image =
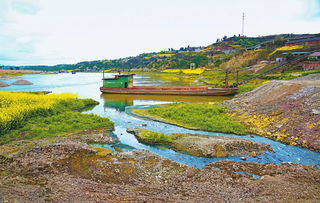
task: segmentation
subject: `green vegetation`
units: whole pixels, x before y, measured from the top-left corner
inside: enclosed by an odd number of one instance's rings
[[[173,142],[176,138],[175,139],[174,135],[168,135],[161,133],[156,132],[144,129],[140,129],[138,134],[136,134],[139,140],[143,141],[144,142],[157,144],[155,143],[168,143]]]
[[[281,73],[265,75],[266,76],[261,77],[262,79],[271,80],[288,80],[293,79],[304,76],[317,73],[320,73],[320,69],[316,69],[318,70],[304,71],[288,71]]]
[[[205,130],[209,131],[229,133],[243,134],[247,133],[245,127],[239,122],[235,119],[230,116],[227,111],[227,107],[214,104],[214,105],[206,103],[176,103],[163,106],[157,108],[145,109],[136,109],[132,112],[148,116],[170,123],[188,128]]]
[[[238,94],[242,94],[248,92],[249,92],[258,87],[269,82],[269,80],[265,80],[258,79],[251,81],[247,83],[243,84],[237,87],[239,88],[237,92]]]
[[[0,77],[1,77],[5,76],[9,78],[13,78],[23,75],[22,73],[14,73],[0,72]]]
[[[103,128],[110,128],[114,125],[109,119],[100,117],[96,115],[92,114],[83,114],[76,112],[69,111],[46,117],[42,117],[42,116],[29,119],[23,127],[16,130],[13,130],[6,134],[0,137],[0,144],[8,143],[15,140],[28,139],[38,139],[42,138],[51,137],[74,131],[83,130]]]
[[[241,85],[237,88],[239,88],[237,92],[239,94],[241,94],[252,91],[254,89],[262,85],[263,83],[258,84],[248,83],[247,84]]]
[[[10,140],[14,140],[22,138],[26,139],[30,139],[49,136],[54,136],[58,133],[62,133],[79,130],[99,128],[104,127],[108,128],[112,127],[112,122],[105,118],[101,118],[97,116],[93,115],[82,114],[74,111],[81,111],[98,104],[98,102],[91,99],[77,99],[76,95],[72,94],[52,94],[46,95],[30,93],[16,92],[6,92],[0,91],[0,143],[9,142]]]
[[[137,56],[111,60],[86,61],[75,64],[64,64],[53,66],[44,66],[22,67],[26,69],[41,70],[71,70],[95,72],[109,69],[109,70],[135,73],[140,72],[149,72],[160,77],[175,78],[175,76],[182,76],[184,80],[190,84],[201,85],[209,85],[215,87],[223,87],[232,85],[239,81],[242,81],[261,74],[279,65],[275,60],[280,57],[285,57],[289,60],[299,57],[298,55],[294,55],[290,52],[295,50],[310,52],[317,50],[320,47],[300,45],[295,47],[291,46],[284,46],[286,41],[290,38],[301,37],[313,37],[314,35],[304,34],[306,35],[283,34],[281,35],[276,35],[257,37],[249,37],[237,36],[229,37],[225,36],[214,43],[205,47],[183,47],[179,49],[174,49],[170,48],[166,51],[148,53],[144,53]],[[316,73],[318,71],[304,72],[302,68],[303,62],[292,65],[288,65],[272,72],[275,73],[259,77],[265,81],[259,82],[253,82],[239,86],[239,93],[247,92],[261,85],[266,81],[276,79],[291,79],[308,74]],[[195,63],[195,68],[202,71],[189,70],[191,63]],[[179,78],[174,85],[181,85]],[[228,79],[228,84],[226,84],[226,75]],[[282,52],[288,52],[285,56]]]
[[[249,47],[254,47],[264,42],[263,52],[272,52],[275,48],[282,47],[287,38],[298,37],[302,35],[284,34],[282,35],[276,35],[257,37],[247,37],[237,36],[229,37],[225,36],[221,39],[219,39],[214,43],[205,47],[182,47],[179,49],[175,49],[169,48],[168,51],[155,52],[151,53],[144,53],[137,56],[110,60],[85,61],[75,64],[63,64],[52,66],[26,66],[21,68],[35,70],[55,71],[62,70],[72,70],[76,69],[79,71],[90,71],[95,72],[107,69],[117,69],[131,71],[157,71],[169,68],[178,69],[182,69],[189,68],[190,63],[195,63],[197,67],[217,67],[226,62],[234,56],[234,54],[241,53]]]
[[[256,88],[264,84],[265,84],[271,80],[289,80],[304,76],[317,73],[320,73],[320,72],[319,68],[318,70],[306,71],[286,71],[282,73],[273,74],[269,74],[261,77],[261,79],[258,79],[251,81],[248,83],[238,86],[238,94],[246,93],[247,92],[251,91]]]

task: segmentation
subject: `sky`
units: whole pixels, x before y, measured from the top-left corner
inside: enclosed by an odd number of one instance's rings
[[[181,47],[192,46],[204,46],[214,43],[216,39],[241,33],[242,13],[246,12],[245,31],[245,36],[258,36],[287,33],[320,33],[320,0],[0,0],[0,65],[45,65],[66,64],[92,60],[114,59],[124,57],[133,56],[143,53],[165,50],[169,48],[177,49]]]

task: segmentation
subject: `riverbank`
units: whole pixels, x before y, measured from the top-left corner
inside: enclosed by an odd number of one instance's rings
[[[239,156],[248,156],[255,157],[258,155],[264,154],[266,152],[273,152],[272,148],[269,145],[251,141],[240,138],[224,137],[216,135],[187,134],[177,134],[179,133],[168,134],[160,133],[141,128],[128,128],[127,132],[135,135],[139,142],[144,143],[151,145],[164,145],[168,146],[175,151],[189,154],[194,156],[205,157],[218,157]],[[241,158],[246,159],[245,157]]]
[[[107,128],[112,129],[113,124],[109,119],[100,117],[93,114],[81,114],[79,111],[87,110],[100,103],[91,99],[78,99],[76,94],[49,94],[47,95],[35,93],[13,92],[8,92],[0,91],[0,144],[8,143],[17,140],[36,139],[55,136],[79,130],[93,129],[98,128]]]
[[[111,133],[104,131],[112,128],[104,127],[97,129],[86,130],[95,127],[89,123],[100,121],[93,118],[84,129],[73,132],[61,132],[42,137],[34,137],[26,129],[17,134],[24,136],[0,144],[0,202],[99,202],[213,202],[257,202],[296,201],[301,202],[316,201],[320,198],[319,194],[320,172],[316,167],[289,163],[291,159],[284,159],[274,156],[270,156],[266,159],[258,157],[254,160],[261,160],[269,163],[274,160],[282,160],[288,162],[277,165],[247,162],[225,161],[217,161],[208,165],[203,169],[197,169],[178,163],[182,159],[186,159],[196,162],[204,162],[204,159],[196,159],[191,156],[181,156],[183,153],[167,152],[178,159],[167,159],[155,150],[161,157],[151,152],[152,148],[148,148],[131,137],[126,137],[134,141],[125,144],[132,144],[131,151],[119,147],[114,150],[107,147],[117,143],[116,136],[121,141],[125,141],[126,128],[136,126],[143,126],[155,131],[166,128],[166,133],[173,132],[181,132],[182,129],[159,123],[140,120],[132,117],[116,106],[109,107],[101,98],[101,103],[91,112],[98,113],[102,116],[110,117],[115,124],[115,130]],[[39,119],[30,126],[42,123],[40,128],[44,129],[56,122],[60,123],[54,129],[61,129],[80,122],[76,120],[60,117],[56,119]],[[73,112],[69,109],[83,110],[78,103],[88,101],[90,104],[93,100],[85,100],[75,99],[73,95],[69,95],[76,104],[67,102],[60,108],[53,108],[54,112],[68,108],[67,112]],[[100,96],[98,89],[99,85],[93,86],[79,86],[76,82],[75,89],[81,89],[81,98],[88,97],[87,93],[97,90],[94,94]],[[40,105],[53,101],[50,95],[39,95],[41,99],[33,99],[31,103]],[[63,77],[63,81],[80,80],[71,75],[67,79]],[[135,100],[131,98],[124,106],[133,106]],[[289,151],[297,159],[295,150]],[[149,151],[138,150],[142,146]],[[189,133],[185,128],[182,133]],[[169,151],[163,148],[158,151]],[[57,98],[61,94],[57,94],[53,97]],[[252,157],[248,157],[247,161],[252,160]],[[313,155],[301,156],[306,158]],[[61,83],[54,80],[50,80],[56,83]],[[91,78],[86,75],[84,78]],[[46,98],[50,98],[47,102]]]
[[[143,109],[129,109],[133,114],[137,116],[141,116],[158,121],[168,123],[179,126],[191,129],[208,131],[215,132],[219,132],[239,134],[245,134],[250,133],[245,126],[241,124],[239,120],[228,115],[228,110],[226,106],[215,103],[172,103],[170,104],[158,105],[153,108]]]
[[[95,147],[87,143],[100,143],[109,144],[114,142],[108,134],[102,130],[91,130],[48,138],[44,138],[33,141],[17,141],[0,146],[0,200],[4,202],[91,202],[95,201],[120,202],[140,202],[144,201],[153,202],[264,202],[286,201],[311,202],[319,199],[320,171],[316,167],[284,163],[280,165],[237,162],[231,161],[219,161],[207,166],[201,170],[188,167],[158,156],[148,151],[114,152],[107,149]]]
[[[220,68],[212,69],[207,68],[205,71],[199,74],[191,74],[184,73],[177,69],[178,72],[125,72],[127,73],[131,73],[165,81],[174,86],[202,86],[221,87],[225,87],[225,81],[226,71]],[[289,70],[285,70],[282,72],[275,73],[262,76],[258,79],[255,79],[246,83],[239,85],[237,93],[242,94],[248,92],[273,80],[288,80],[293,79],[304,76],[320,73],[320,71],[316,69],[316,70],[303,71],[301,70],[290,70],[290,67]],[[228,78],[229,79],[228,84],[231,85],[238,81],[245,80],[251,77],[257,76],[258,72],[252,71],[243,71],[238,74],[240,74],[238,80],[236,78],[236,74],[234,73],[229,75]]]
[[[320,151],[320,120],[319,115],[320,109],[319,92],[320,84],[319,82],[320,74],[314,74],[293,80],[283,81],[274,81],[267,83],[256,89],[248,93],[237,96],[233,99],[225,102],[221,105],[204,103],[184,104],[176,103],[149,109],[133,109],[132,112],[137,115],[142,115],[148,118],[192,129],[200,129],[210,131],[236,133],[234,134],[252,133],[269,138],[291,145],[304,147],[316,151]],[[222,107],[227,104],[228,108]],[[216,111],[211,110],[216,109]]]
[[[0,80],[2,80],[11,79],[9,78],[20,76],[26,74],[39,74],[44,73],[43,71],[39,71],[27,70],[4,70],[0,69]]]
[[[240,95],[229,101],[224,102],[228,107],[233,116],[237,117],[256,134],[266,137],[291,145],[298,146],[317,151],[320,152],[320,99],[320,74],[315,74],[291,80],[273,81],[268,83],[248,93]]]

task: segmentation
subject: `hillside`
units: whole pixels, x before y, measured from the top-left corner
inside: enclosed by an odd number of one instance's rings
[[[191,63],[194,63],[196,67],[201,67],[214,68],[221,67],[223,68],[233,66],[235,62],[239,66],[244,66],[253,65],[269,53],[273,52],[277,48],[283,46],[287,40],[308,37],[314,37],[319,35],[313,35],[307,34],[303,35],[285,34],[280,35],[274,35],[259,37],[245,37],[235,36],[227,38],[226,36],[221,39],[217,39],[215,43],[205,47],[183,47],[177,50],[170,48],[166,51],[140,54],[138,56],[122,58],[113,60],[108,60],[86,61],[75,64],[63,64],[52,66],[23,66],[18,68],[24,69],[48,71],[71,70],[90,72],[94,72],[109,69],[118,69],[136,71],[152,71],[168,69],[184,69],[189,68]],[[263,49],[262,54],[255,54],[256,57],[252,57],[247,61],[239,63],[235,58],[242,55],[246,50],[256,50],[258,49]],[[16,67],[2,67],[11,69]]]
[[[320,151],[320,116],[319,118],[320,110],[319,108],[320,104],[320,74],[315,74],[291,80],[274,80],[250,92],[238,96],[231,100],[226,102],[230,110],[232,110],[235,115],[239,116],[246,125],[250,127],[252,131],[259,135],[267,137],[287,144],[300,146],[317,151]]]

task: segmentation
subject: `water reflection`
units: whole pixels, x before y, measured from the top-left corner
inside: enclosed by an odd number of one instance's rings
[[[104,101],[104,108],[110,108],[115,109],[119,111],[125,111],[125,108],[129,106],[140,105],[148,105],[165,103],[180,102],[220,102],[231,99],[231,97],[225,96],[186,96],[164,95],[145,95],[123,94],[101,94],[101,97]]]

